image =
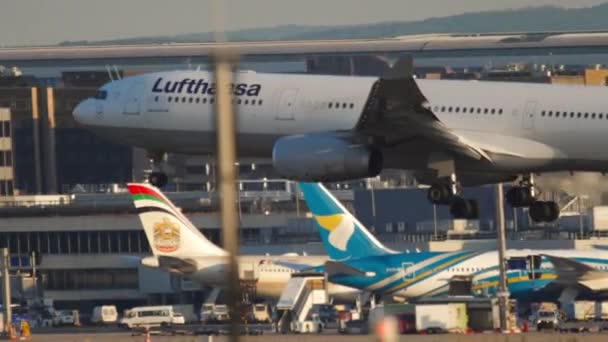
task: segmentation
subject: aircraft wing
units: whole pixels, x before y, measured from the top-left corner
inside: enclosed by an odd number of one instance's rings
[[[507,150],[503,147],[495,149],[488,141],[482,146],[453,131],[440,121],[430,108],[428,100],[422,92],[415,79],[411,77],[404,77],[407,71],[402,70],[407,66],[400,66],[398,61],[393,68],[392,74],[387,78],[380,79],[371,92],[367,106],[357,126],[357,131],[366,136],[382,137],[382,143],[389,146],[417,139],[425,139],[437,146],[441,146],[459,155],[479,160],[493,161],[489,153],[493,153],[521,157],[519,153]]]
[[[327,261],[325,264],[325,269],[328,276],[365,276],[368,274],[364,271],[346,264],[341,262],[333,261]]]
[[[184,275],[190,274],[196,272],[196,262],[192,260],[175,257],[167,256],[158,256],[158,267],[169,272]]]
[[[273,264],[292,269],[292,270],[301,271],[299,272],[313,269],[314,267],[310,265],[306,264],[301,264],[292,262],[274,261],[273,260]]]
[[[557,278],[554,282],[558,284],[572,286],[582,286],[593,291],[604,291],[608,290],[608,272],[601,271],[582,263],[572,259],[547,255],[542,255],[545,257],[552,263],[557,274]]]

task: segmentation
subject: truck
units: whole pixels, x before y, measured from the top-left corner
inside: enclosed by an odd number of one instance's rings
[[[74,310],[56,310],[53,319],[53,326],[72,325],[77,325],[77,323],[78,311]]]
[[[560,315],[558,310],[538,310],[536,317],[535,323],[537,327],[537,331],[541,331],[544,329],[559,330],[561,323]]]
[[[451,303],[447,304],[419,304],[415,306],[416,326],[416,330],[419,332],[431,332],[435,333],[444,332],[464,332],[467,330],[468,320],[466,304],[462,303]]]
[[[229,311],[227,305],[223,304],[205,303],[201,306],[200,315],[200,323],[206,323],[225,322],[230,320]]]

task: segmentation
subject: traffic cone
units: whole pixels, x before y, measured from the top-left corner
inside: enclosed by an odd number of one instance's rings
[[[13,324],[12,323],[9,327],[9,339],[11,340],[15,340],[19,339],[17,337],[15,328]]]
[[[145,342],[152,342],[151,339],[150,328],[148,327],[146,327],[146,335]]]

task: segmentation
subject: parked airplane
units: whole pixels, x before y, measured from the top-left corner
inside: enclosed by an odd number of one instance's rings
[[[421,252],[411,253],[400,253],[387,248],[367,231],[365,227],[345,209],[343,205],[320,183],[300,183],[300,188],[304,195],[331,261],[314,270],[327,272],[329,281],[381,295],[392,295],[410,299],[448,294],[453,279],[470,279],[473,292],[479,294],[492,294],[496,292],[498,281],[498,251]],[[580,251],[574,250],[508,250],[508,286],[511,296],[523,300],[571,300],[578,296],[600,296],[608,293],[608,256],[601,250]]]
[[[152,251],[153,255],[142,259],[141,264],[148,267],[157,268],[188,277],[205,285],[215,287],[225,287],[228,263],[227,252],[211,242],[156,188],[147,184],[129,184],[128,187]],[[312,266],[319,265],[328,259],[324,256],[298,256],[285,255],[281,256],[238,256],[239,278],[244,282],[255,283],[257,296],[270,299],[278,299],[292,275],[305,265]],[[328,284],[328,293],[330,297],[341,300],[354,300],[360,291],[335,284]],[[289,267],[296,264],[298,268]]]
[[[461,198],[461,187],[510,181],[520,178],[519,186],[512,188],[506,196],[512,207],[530,207],[530,215],[534,221],[554,221],[560,214],[555,202],[538,201],[532,174],[561,171],[586,171],[605,172],[608,168],[608,150],[602,147],[607,144],[608,112],[605,106],[608,90],[603,87],[566,86],[541,84],[444,80],[417,80],[407,76],[405,62],[398,61],[387,78],[314,75],[238,73],[235,82],[230,85],[238,115],[239,156],[272,157],[275,169],[286,178],[309,181],[338,181],[375,176],[384,168],[413,170],[420,183],[431,184],[427,197],[433,204],[448,205],[456,218],[476,218],[479,212],[477,202]],[[143,74],[108,83],[99,89],[95,97],[81,102],[73,112],[78,122],[109,139],[145,148],[151,154],[156,170],[150,177],[150,182],[162,188],[168,177],[160,171],[162,156],[167,152],[206,154],[215,153],[214,122],[216,85],[210,72],[189,70]]]

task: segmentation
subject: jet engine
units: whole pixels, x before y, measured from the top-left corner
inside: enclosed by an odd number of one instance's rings
[[[354,144],[335,136],[309,134],[311,135],[297,135],[280,138],[275,144],[273,150],[273,166],[281,176],[291,179],[306,181],[343,181],[377,176],[382,170],[383,159],[380,151],[370,146],[359,144]]]

